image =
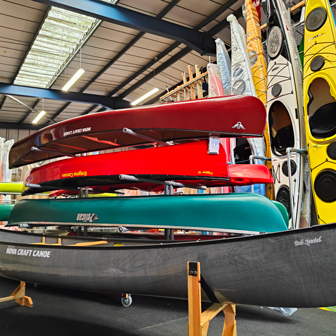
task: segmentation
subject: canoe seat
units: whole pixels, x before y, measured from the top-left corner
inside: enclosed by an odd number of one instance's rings
[[[336,134],[336,102],[332,102],[324,105],[319,108],[309,120],[309,124],[312,135],[316,138],[325,138],[330,137]]]
[[[31,243],[34,245],[53,245],[60,246],[62,245],[61,238],[59,238],[57,239],[57,243],[52,243],[54,244],[49,243],[46,243],[46,241],[45,237],[42,237],[42,241],[38,243]]]
[[[104,240],[104,241],[88,242],[74,244],[68,245],[66,246],[88,246],[103,245],[108,243],[108,242]]]

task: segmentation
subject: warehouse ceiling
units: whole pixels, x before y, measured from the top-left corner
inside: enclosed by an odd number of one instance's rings
[[[188,65],[205,67],[209,61],[208,53],[213,55],[213,38],[220,38],[230,47],[230,32],[226,19],[228,15],[234,13],[239,17],[239,22],[246,27],[240,11],[245,0],[67,0],[0,0],[0,128],[27,129],[38,129],[49,124],[88,113],[94,113],[104,110],[124,107],[154,88],[160,89],[157,94],[145,100],[142,104],[159,103],[159,97],[169,89],[181,83],[183,72],[188,72]],[[80,67],[86,72],[71,88],[67,94],[60,90]],[[31,122],[42,108],[48,113],[35,127]],[[116,15],[111,11],[117,8]],[[216,61],[215,57],[211,55],[211,60]]]

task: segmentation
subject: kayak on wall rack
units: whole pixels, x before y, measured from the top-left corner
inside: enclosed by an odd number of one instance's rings
[[[232,57],[231,61],[232,67],[231,75],[232,79],[231,82],[232,94],[244,94],[257,97],[252,76],[250,60],[247,48],[245,32],[242,26],[238,22],[236,17],[232,14],[227,17],[227,21],[230,22],[232,50],[231,49]],[[251,153],[255,156],[261,157],[265,157],[265,146],[263,138],[258,138],[253,137],[246,139],[251,149]],[[263,184],[254,186],[254,192],[265,195],[265,186]],[[235,187],[236,192],[242,192],[251,191],[251,187],[245,188]],[[256,159],[252,163],[264,164],[264,161]],[[232,143],[236,142],[236,139],[232,139]],[[249,112],[253,115],[253,111]],[[236,147],[233,143],[232,147]]]
[[[300,220],[300,212],[303,206],[302,201],[304,197],[304,156],[300,151],[305,148],[305,136],[302,97],[302,82],[300,61],[297,49],[293,38],[291,26],[285,6],[282,0],[267,0],[268,28],[267,48],[269,60],[268,69],[267,114],[271,147],[272,166],[275,199],[285,205],[290,217],[290,228],[299,228]],[[288,162],[287,149],[293,148],[298,151],[290,153],[290,166]]]
[[[262,44],[262,41],[259,15],[254,4],[251,0],[245,0],[246,26],[246,33],[247,49],[250,60],[251,72],[254,85],[257,97],[262,101],[266,109],[267,105],[267,67]],[[271,156],[270,141],[267,119],[264,133],[265,151],[265,156],[270,159]],[[273,184],[265,185],[265,196],[271,199],[274,199],[273,190]],[[272,168],[272,162],[268,160],[258,163],[263,163],[271,170]]]
[[[336,81],[335,83],[336,71],[335,65],[336,59],[336,35],[335,22],[332,10],[328,0],[308,0],[306,3],[306,22],[304,36],[304,81],[303,85],[304,93],[304,106],[308,151],[311,175],[311,181],[317,216],[318,224],[332,223],[336,220],[336,143]]]

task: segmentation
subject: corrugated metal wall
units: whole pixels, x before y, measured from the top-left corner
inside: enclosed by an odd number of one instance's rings
[[[4,138],[7,140],[14,139],[15,142],[23,138],[24,138],[33,133],[37,131],[33,130],[28,130],[20,129],[22,130],[12,129],[0,129],[0,137]]]

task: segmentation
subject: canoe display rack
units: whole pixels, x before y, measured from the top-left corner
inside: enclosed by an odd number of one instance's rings
[[[23,281],[21,281],[20,284],[10,296],[2,298],[0,298],[0,303],[14,300],[19,305],[31,308],[33,307],[33,303],[31,298],[25,295],[26,283]]]
[[[172,99],[173,97],[177,101],[193,99],[198,99],[203,98],[203,93],[202,84],[205,79],[208,75],[208,71],[202,72],[198,67],[198,65],[195,65],[195,77],[191,67],[192,66],[188,65],[188,73],[189,77],[188,80],[185,72],[182,72],[183,84],[178,86],[170,91],[169,91],[164,95],[160,97],[160,101],[167,101],[168,98]]]
[[[235,318],[236,312],[236,308],[235,304],[229,303],[219,303],[214,294],[208,287],[204,279],[202,278],[200,268],[200,262],[188,262],[187,268],[188,274],[188,314],[189,318],[188,327],[188,336],[206,336],[208,331],[210,321],[219,313],[223,310],[225,317],[222,336],[237,336],[237,331]],[[0,298],[0,303],[10,301],[14,301],[19,305],[31,308],[34,306],[31,298],[25,295],[26,285],[25,281],[21,281],[20,284],[12,294],[8,297]],[[207,310],[202,313],[201,308],[202,301],[201,298],[201,290],[202,288],[210,300],[214,302]],[[130,294],[123,294],[121,298],[121,302],[124,307],[129,307],[132,303],[132,299]],[[45,245],[45,242],[40,243]]]
[[[201,275],[200,262],[188,262],[188,314],[189,318],[188,329],[188,336],[206,336],[208,331],[210,321],[219,313],[223,310],[225,317],[222,336],[237,336],[236,319],[235,321],[236,309],[235,303],[219,303],[214,294],[207,285]],[[201,288],[205,292],[208,297],[213,303],[206,311],[202,312],[201,309]]]

